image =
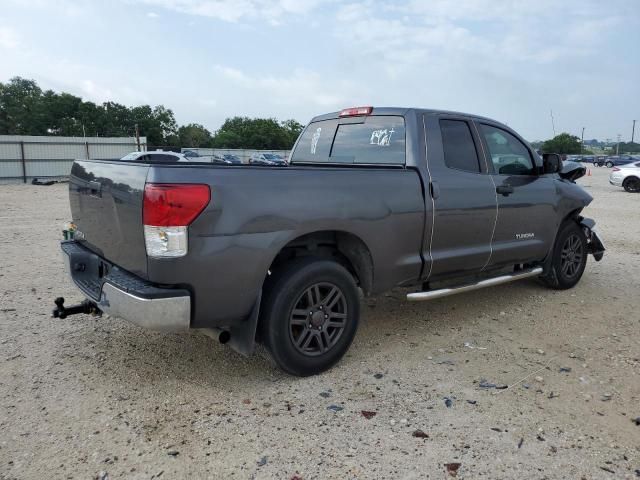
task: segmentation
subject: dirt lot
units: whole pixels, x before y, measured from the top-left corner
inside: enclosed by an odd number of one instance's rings
[[[61,224],[69,218],[65,184],[48,187],[14,185],[0,187],[0,479],[89,478],[276,478],[280,479],[347,478],[448,478],[447,465],[459,463],[457,478],[559,478],[614,479],[640,477],[640,428],[632,420],[640,416],[640,197],[607,184],[608,169],[597,169],[580,181],[596,198],[585,214],[596,219],[609,249],[602,263],[590,259],[583,280],[574,290],[556,293],[532,280],[423,303],[407,303],[401,290],[364,301],[363,322],[348,356],[331,372],[304,380],[283,375],[260,356],[247,359],[201,334],[165,335],[145,331],[121,320],[77,316],[58,321],[49,318],[53,297],[63,295],[71,302],[82,298],[64,273],[57,243]],[[483,380],[509,389],[480,388]],[[367,420],[361,410],[377,413]],[[419,429],[427,438],[413,435]]]

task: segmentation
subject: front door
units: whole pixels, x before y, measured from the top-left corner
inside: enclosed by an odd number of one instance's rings
[[[492,243],[492,251],[490,265],[512,265],[542,260],[550,249],[557,228],[554,202],[556,195],[553,178],[539,174],[539,167],[529,148],[516,136],[500,126],[487,123],[477,123],[476,125],[481,137],[489,166],[492,170],[491,176],[496,188],[498,203],[498,215]]]

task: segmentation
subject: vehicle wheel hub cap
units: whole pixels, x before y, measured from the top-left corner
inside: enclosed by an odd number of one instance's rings
[[[324,313],[320,310],[316,310],[312,315],[311,318],[311,322],[312,326],[316,328],[322,326],[325,322],[325,317]]]

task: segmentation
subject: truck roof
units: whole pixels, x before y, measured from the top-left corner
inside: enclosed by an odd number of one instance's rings
[[[454,111],[434,109],[410,107],[374,107],[370,115],[388,115],[405,116],[411,112],[417,112],[425,114],[431,114],[458,115],[481,120],[489,121],[503,125],[503,123],[490,118],[478,115]],[[336,111],[314,117],[310,122],[314,122],[339,118],[340,111]]]

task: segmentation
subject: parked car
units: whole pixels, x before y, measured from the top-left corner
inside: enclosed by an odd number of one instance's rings
[[[631,163],[618,167],[614,167],[610,175],[609,180],[610,184],[620,187],[622,187],[628,192],[632,192],[636,193],[640,192],[640,162]]]
[[[615,166],[619,166],[628,164],[636,161],[634,157],[630,156],[610,156],[605,160],[604,164],[607,168],[611,168]]]
[[[252,154],[249,160],[249,164],[254,165],[282,166],[288,165],[284,158],[277,154],[271,153],[261,153],[257,152],[257,153]]]
[[[329,368],[341,359],[351,344],[359,324],[360,295],[379,294],[399,285],[409,289],[408,301],[423,301],[527,278],[538,278],[550,288],[563,290],[575,286],[583,274],[589,253],[600,261],[605,249],[594,228],[595,222],[580,214],[593,198],[573,181],[585,172],[583,165],[567,162],[563,169],[559,155],[546,154],[541,159],[524,139],[508,126],[484,117],[435,110],[359,107],[315,117],[293,146],[290,168],[235,169],[203,164],[165,165],[77,159],[72,166],[69,187],[75,239],[61,244],[71,277],[87,299],[77,306],[65,307],[63,298],[57,298],[54,316],[106,312],[148,328],[170,331],[203,329],[243,354],[252,354],[256,342],[263,344],[283,370],[295,375],[312,375]]]
[[[601,167],[604,166],[607,158],[606,156],[596,156],[593,161],[593,165]]]
[[[219,154],[215,153],[212,155],[200,155],[200,153],[196,151],[190,150],[183,150],[182,154],[193,161],[200,162],[207,162],[225,164],[241,164],[240,160],[237,156],[230,154]]]
[[[185,157],[190,158],[200,158],[201,156],[199,153],[199,152],[192,150],[184,150],[181,152]]]
[[[222,154],[222,158],[226,163],[233,164],[242,164],[242,162],[239,157],[233,154],[226,153],[228,154]]]
[[[131,161],[147,163],[161,163],[184,162],[188,162],[189,160],[184,154],[168,151],[157,150],[153,151],[132,152],[121,158],[124,161]]]

